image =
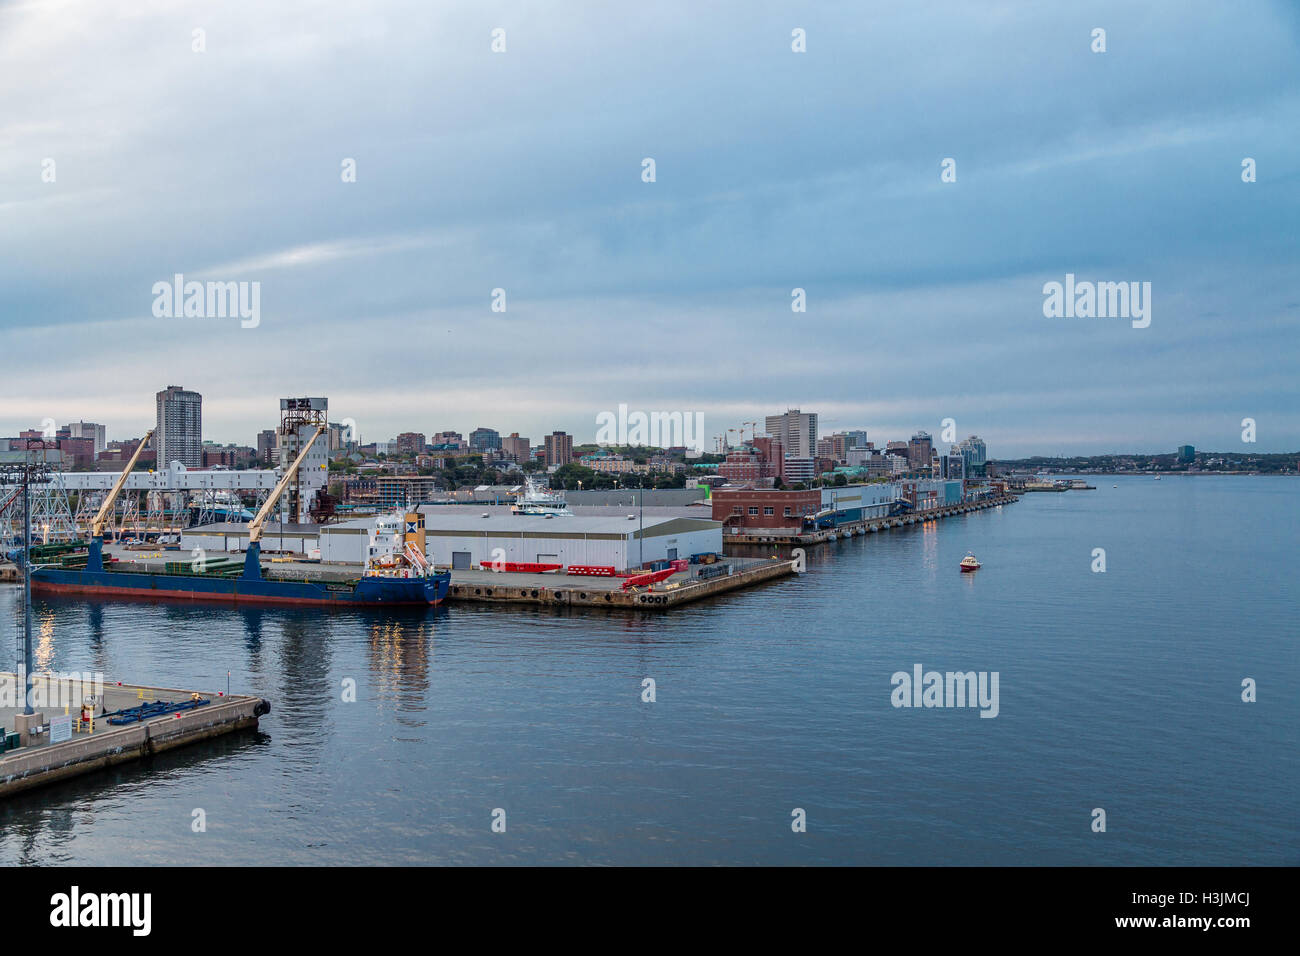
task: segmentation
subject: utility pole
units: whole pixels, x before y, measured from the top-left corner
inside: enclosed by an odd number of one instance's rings
[[[41,482],[48,479],[50,469],[44,454],[47,445],[43,439],[27,439],[26,453],[22,463],[8,468],[0,478],[4,484],[21,484],[22,490],[24,523],[22,545],[20,553],[24,579],[23,598],[23,646],[22,661],[24,677],[24,715],[33,715],[33,677],[31,663],[33,658],[32,635],[31,580],[31,509],[30,486],[33,481]],[[32,454],[36,450],[42,452],[39,460]]]
[[[31,538],[29,472],[25,472],[23,487],[24,533],[23,544],[24,599],[23,604],[24,644],[23,659],[24,685],[24,714],[30,715],[34,713],[32,702],[33,696],[33,680],[31,666],[33,654],[31,619],[32,615],[31,600],[31,562],[30,558]]]

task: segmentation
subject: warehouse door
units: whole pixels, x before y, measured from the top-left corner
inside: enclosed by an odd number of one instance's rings
[[[452,569],[467,570],[471,568],[471,552],[452,551]]]
[[[677,560],[678,554],[678,548],[667,548],[667,560],[672,561]]]
[[[538,553],[536,559],[537,563],[560,563],[559,561],[558,554],[548,554]]]

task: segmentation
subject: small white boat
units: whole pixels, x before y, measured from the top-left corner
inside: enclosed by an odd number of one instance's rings
[[[966,556],[960,561],[960,570],[963,572],[972,572],[979,569],[981,565],[977,558],[971,552],[967,552]]]

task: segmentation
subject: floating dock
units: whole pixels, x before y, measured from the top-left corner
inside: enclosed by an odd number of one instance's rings
[[[1011,494],[976,501],[938,507],[921,512],[849,522],[833,528],[804,532],[758,529],[746,532],[724,534],[724,550],[729,546],[803,546],[819,544],[857,535],[873,533],[906,526],[923,524],[939,519],[973,512],[1016,502],[1019,496]]]
[[[23,707],[0,706],[0,721],[7,733],[6,748],[0,756],[0,797],[42,786],[246,728],[256,728],[259,718],[270,711],[270,703],[254,696],[216,694],[132,684],[105,683],[100,685],[84,681],[34,674],[34,697],[42,704],[35,715],[23,715]],[[93,721],[81,722],[81,705],[87,693],[98,694]],[[23,697],[15,674],[0,674],[0,682]],[[118,714],[130,722],[115,724],[108,719]]]

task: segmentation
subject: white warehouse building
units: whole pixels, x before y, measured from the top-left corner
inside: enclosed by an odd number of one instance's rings
[[[457,569],[475,567],[487,561],[559,563],[563,565],[612,566],[620,571],[655,561],[685,558],[697,553],[722,553],[722,523],[703,518],[645,517],[643,530],[639,515],[546,517],[519,515],[491,515],[483,518],[482,512],[434,506],[420,509],[425,514],[427,552],[432,563]]]

